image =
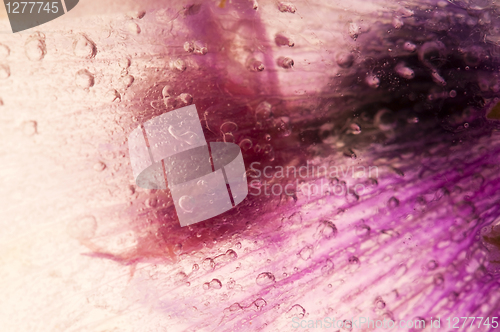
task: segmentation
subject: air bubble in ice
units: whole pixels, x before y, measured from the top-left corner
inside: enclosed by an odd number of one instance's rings
[[[183,211],[188,213],[192,213],[195,207],[195,201],[193,197],[187,195],[183,195],[179,200],[179,205]]]

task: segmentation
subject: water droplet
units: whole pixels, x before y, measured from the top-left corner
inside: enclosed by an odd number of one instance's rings
[[[141,30],[140,26],[136,23],[134,22],[130,22],[129,24],[128,22],[127,28],[130,33],[135,34],[135,35],[140,34]]]
[[[95,171],[102,172],[106,167],[106,165],[102,162],[97,162],[93,167]]]
[[[265,272],[261,273],[257,276],[256,281],[257,285],[264,286],[270,285],[274,283],[275,281],[275,277],[272,273],[268,272]]]
[[[35,121],[28,121],[23,124],[23,131],[24,135],[28,136],[32,136],[36,134],[37,132],[37,122]]]
[[[6,78],[10,77],[10,67],[8,65],[4,64],[0,64],[0,79],[8,79]]]
[[[361,27],[356,23],[355,22],[351,22],[348,27],[348,32],[350,37],[355,40],[357,39],[361,31]]]
[[[202,263],[202,266],[204,270],[209,271],[214,270],[215,267],[215,263],[213,259],[209,258],[205,258]]]
[[[235,133],[238,129],[238,128],[237,124],[231,121],[226,121],[228,122],[224,122],[220,127],[220,130],[222,134],[231,133]]]
[[[391,197],[388,202],[388,207],[390,208],[394,208],[398,207],[400,202],[399,201],[397,198],[393,197]]]
[[[267,303],[264,299],[260,298],[259,298],[252,303],[252,304],[258,311],[262,310],[263,307],[267,305]]]
[[[73,51],[74,55],[82,58],[89,59],[94,58],[97,52],[96,44],[92,41],[86,36],[82,34],[81,34],[77,36],[76,36],[73,43]]]
[[[455,90],[451,90],[449,93],[449,95],[451,98],[455,98],[457,96],[457,92]]]
[[[275,120],[274,125],[278,131],[278,136],[281,137],[289,137],[292,132],[291,126],[290,123],[290,118],[287,116],[281,116]]]
[[[116,89],[111,89],[106,93],[106,97],[104,98],[110,102],[121,101],[121,96]]]
[[[445,80],[437,71],[433,71],[431,75],[432,78],[434,82],[442,86],[446,86],[447,82]]]
[[[354,57],[352,53],[346,52],[342,52],[336,55],[336,62],[339,67],[344,68],[349,68],[353,65],[354,61]]]
[[[442,274],[439,273],[435,275],[433,279],[435,285],[440,285],[444,283],[444,278]]]
[[[243,151],[247,151],[252,148],[253,144],[251,140],[246,138],[241,141],[240,141],[239,145],[240,147]]]
[[[361,134],[362,131],[360,126],[359,125],[355,123],[351,123],[349,126],[349,131],[348,129],[347,133],[355,135],[357,135]]]
[[[431,271],[436,269],[438,267],[438,263],[434,260],[432,260],[427,263],[427,269]]]
[[[88,70],[84,69],[77,71],[75,78],[75,82],[76,84],[79,88],[86,89],[92,87],[94,84],[94,77]]]
[[[39,61],[43,59],[46,53],[46,47],[44,39],[40,38],[38,37],[40,36],[33,36],[29,39],[28,39],[25,45],[25,53],[28,59],[32,61]]]
[[[185,62],[181,59],[177,59],[173,61],[170,64],[173,70],[174,69],[175,69],[179,71],[185,71],[187,67],[186,66]]]
[[[203,55],[207,54],[208,50],[206,44],[201,41],[195,41],[193,44],[193,54],[199,55]]]
[[[396,128],[397,124],[397,118],[395,113],[390,110],[386,109],[380,109],[376,114],[374,118],[374,123],[380,130],[384,131],[388,131],[393,129]]]
[[[122,69],[126,69],[130,67],[131,63],[131,60],[128,58],[121,58],[118,63],[119,65]]]
[[[469,126],[469,124],[468,123],[464,123],[464,128],[468,128]]]
[[[220,289],[222,288],[222,284],[218,279],[214,279],[209,283],[209,287],[212,289]]]
[[[192,269],[192,271],[198,271],[199,269],[199,265],[197,264],[193,264]]]
[[[334,263],[330,260],[332,259],[327,259],[324,266],[321,269],[322,275],[328,275],[332,273],[333,273],[334,267]]]
[[[306,311],[301,305],[297,304],[294,304],[287,312],[286,317],[289,318],[297,317],[300,319],[304,317],[306,312]]]
[[[338,230],[336,226],[332,221],[326,220],[321,220],[319,228],[320,228],[320,232],[322,236],[328,239],[336,237],[338,233]]]
[[[302,248],[298,254],[301,259],[306,260],[310,259],[313,253],[313,247],[309,245],[307,247],[306,245],[303,249]]]
[[[189,53],[192,53],[194,50],[194,44],[192,42],[188,41],[186,41],[183,46],[184,50]]]
[[[272,115],[272,108],[271,104],[265,101],[262,101],[257,107],[255,111],[256,117],[258,121],[265,121],[269,119]]]
[[[189,105],[191,105],[193,101],[193,98],[191,94],[187,93],[182,93],[177,97],[176,102],[177,100],[177,107],[183,107]]]
[[[371,229],[369,226],[365,225],[361,225],[357,227],[356,228],[356,235],[361,238],[366,238],[370,236]]]
[[[292,39],[284,33],[278,33],[275,37],[275,41],[276,45],[281,46],[286,46],[293,47],[294,45],[294,43]]]
[[[278,2],[277,7],[278,5],[278,9],[282,12],[295,13],[296,11],[296,7],[292,3],[286,2]]]
[[[403,46],[404,50],[408,51],[409,52],[415,52],[417,48],[417,47],[414,43],[410,42],[405,42]]]
[[[279,59],[278,57],[277,64],[281,67],[287,69],[289,69],[293,67],[294,63],[293,59],[292,59],[288,57],[280,57]]]
[[[395,16],[392,21],[392,24],[395,29],[399,29],[403,27],[404,25],[404,23],[401,17]]]
[[[188,213],[192,213],[195,207],[195,205],[196,203],[194,198],[190,196],[187,195],[183,195],[179,200],[179,205],[182,209],[184,211]]]
[[[131,86],[134,81],[134,77],[130,75],[125,75],[127,76],[122,77],[122,84],[125,89]]]
[[[269,134],[265,134],[264,137],[266,141],[271,141],[271,135]]]
[[[251,58],[248,62],[248,64],[247,66],[250,71],[256,72],[260,72],[264,70],[265,68],[265,67],[262,61]]]
[[[235,142],[235,138],[233,134],[231,133],[226,133],[224,134],[223,135],[223,141],[227,143],[233,143]]]
[[[163,98],[166,98],[172,96],[174,94],[173,89],[171,86],[167,85],[162,89],[162,94]]]
[[[378,88],[380,85],[380,79],[374,75],[368,75],[365,80],[366,83],[369,87],[374,88]]]
[[[379,309],[384,309],[386,307],[386,303],[385,302],[381,297],[377,297],[374,302],[376,308]]]
[[[418,56],[420,61],[430,68],[437,68],[441,66],[446,62],[446,58],[444,55],[446,49],[443,43],[436,41],[430,41],[432,42],[427,42],[423,44],[420,48],[418,52]]]
[[[407,67],[406,67],[404,63],[399,63],[395,68],[396,73],[401,77],[405,79],[412,79],[415,77],[415,73],[414,72],[411,68]]]
[[[6,58],[10,55],[10,51],[9,47],[5,45],[0,43],[0,59],[4,59]]]

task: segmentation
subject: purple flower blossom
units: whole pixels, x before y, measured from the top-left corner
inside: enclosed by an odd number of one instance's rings
[[[75,89],[84,99],[109,81],[112,89],[104,105],[91,101],[96,110],[110,109],[114,102],[121,105],[112,111],[121,129],[108,129],[93,142],[100,156],[114,154],[112,162],[96,161],[93,174],[110,191],[120,192],[106,197],[103,189],[88,201],[79,203],[86,212],[69,222],[68,233],[80,241],[90,264],[105,261],[111,271],[127,268],[126,273],[103,276],[108,286],[98,285],[99,292],[90,290],[86,301],[119,315],[132,317],[134,331],[168,330],[179,331],[266,331],[315,330],[319,323],[340,322],[333,330],[369,331],[369,320],[391,320],[403,330],[416,331],[425,324],[429,330],[439,319],[442,328],[464,323],[462,317],[483,317],[483,321],[468,319],[469,330],[490,331],[499,312],[500,235],[499,114],[500,25],[499,8],[493,1],[415,1],[402,4],[361,1],[355,3],[224,1],[161,5],[128,19],[112,42],[126,34],[129,45],[124,48],[119,78],[107,78],[107,70],[78,66]],[[197,106],[207,141],[237,142],[244,153],[250,194],[245,201],[227,213],[188,227],[180,227],[168,190],[146,190],[130,185],[131,171],[127,164],[125,136],[137,125],[163,113],[193,103]],[[114,54],[108,38],[76,35],[74,55],[87,54],[82,63],[106,62],[100,54]],[[89,207],[102,196],[106,204]],[[93,315],[81,313],[88,325]],[[76,331],[78,323],[67,323]],[[15,80],[15,69],[8,72]]]

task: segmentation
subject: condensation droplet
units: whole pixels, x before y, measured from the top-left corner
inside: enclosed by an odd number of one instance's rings
[[[248,64],[247,66],[250,71],[256,72],[260,72],[264,70],[265,68],[265,67],[262,61],[258,60],[251,58],[253,59],[248,60]]]
[[[215,263],[213,259],[209,258],[205,258],[202,263],[202,266],[204,270],[209,271],[214,270],[215,267]]]
[[[431,75],[434,82],[442,86],[446,86],[447,82],[446,81],[437,71],[433,71]]]
[[[352,53],[346,52],[342,52],[336,55],[336,62],[339,67],[344,68],[349,68],[353,65],[354,61],[354,57]]]
[[[81,34],[77,36],[76,36],[73,43],[73,51],[74,55],[82,58],[89,59],[94,58],[97,52],[97,49],[95,43],[89,39],[86,35]]]
[[[394,208],[398,207],[400,202],[399,201],[397,198],[393,197],[391,197],[388,202],[388,207],[390,208]]]
[[[336,237],[338,233],[338,229],[334,223],[328,220],[322,220],[320,223],[320,232],[322,236],[328,239]]]
[[[181,93],[177,98],[177,107],[182,107],[184,106],[191,105],[193,101],[193,98],[191,94],[187,93]]]
[[[179,71],[185,71],[187,67],[186,66],[185,62],[181,59],[176,59],[170,63],[170,67],[171,65],[172,69],[175,69]]]
[[[237,132],[238,128],[237,124],[231,121],[226,121],[228,122],[224,122],[220,127],[220,130],[222,134],[231,133]]]
[[[374,88],[378,88],[380,85],[380,79],[374,75],[368,75],[365,80],[366,83],[369,87]]]
[[[300,319],[304,317],[306,312],[306,311],[301,305],[297,304],[294,304],[287,312],[286,317],[289,318],[297,317]]]
[[[357,39],[361,31],[361,27],[357,23],[353,22],[350,22],[348,28],[348,32],[350,37],[355,40]]]
[[[381,297],[377,297],[374,302],[375,306],[375,308],[381,310],[379,309],[384,309],[386,307],[386,303],[385,302]]]
[[[134,77],[131,75],[127,75],[123,77],[122,78],[122,83],[124,88],[128,88],[129,87],[133,84],[134,80]]]
[[[32,136],[36,134],[37,132],[37,122],[35,121],[28,121],[23,124],[23,131],[24,135],[28,136]]]
[[[6,58],[10,55],[10,51],[9,47],[5,45],[0,43],[0,59],[4,59]]]
[[[438,263],[434,260],[432,260],[427,263],[427,269],[431,271],[436,269],[438,267]]]
[[[193,44],[193,54],[199,55],[203,55],[207,54],[208,50],[207,46],[204,42],[200,41],[195,41]]]
[[[272,284],[275,282],[275,277],[272,273],[268,272],[264,272],[262,273],[261,273],[257,276],[256,281],[257,285],[264,286]]]
[[[209,287],[212,289],[220,289],[222,288],[222,284],[218,279],[214,279],[209,283]]]
[[[129,22],[127,27],[128,31],[133,34],[140,34],[141,30],[140,26],[137,23],[133,22]]]
[[[172,96],[174,92],[173,91],[172,87],[168,85],[167,85],[165,86],[164,86],[162,90],[162,94],[163,98],[166,98]]]
[[[294,65],[294,60],[288,57],[280,57],[279,59],[278,57],[277,64],[281,67],[287,69],[289,69],[293,67]]]
[[[357,227],[356,228],[356,235],[361,238],[366,238],[370,236],[371,229],[369,226],[365,225],[361,225]]]
[[[195,207],[195,201],[193,197],[187,195],[183,195],[179,200],[179,205],[182,209],[184,211],[188,213],[192,213]]]
[[[118,92],[118,91],[114,89],[110,89],[106,94],[106,99],[110,102],[121,101],[121,96]]]
[[[192,42],[186,41],[183,46],[184,50],[189,53],[193,52],[194,50],[194,46]]]
[[[305,260],[309,260],[311,257],[313,253],[313,247],[309,245],[307,247],[306,245],[303,249],[302,248],[298,254],[301,259]]]
[[[11,73],[10,72],[10,67],[8,65],[4,64],[0,64],[0,79],[5,79],[9,78]]]
[[[241,141],[240,141],[239,145],[240,147],[243,151],[247,151],[252,148],[253,144],[251,140],[246,138]]]
[[[39,61],[43,59],[46,53],[46,47],[44,39],[39,38],[39,36],[33,36],[29,39],[28,39],[25,45],[25,53],[28,59],[32,61]]]
[[[292,3],[286,2],[278,2],[277,7],[278,5],[278,9],[282,12],[295,13],[296,11],[296,7]]]
[[[258,121],[265,121],[269,119],[271,117],[272,113],[272,108],[271,104],[265,101],[262,101],[257,107],[255,111],[256,117]]]
[[[415,74],[413,70],[402,63],[399,63],[395,68],[396,73],[401,77],[405,79],[413,79],[415,76]]]
[[[395,29],[401,29],[404,25],[404,23],[400,16],[395,16],[392,21],[392,24]]]
[[[295,45],[294,42],[291,37],[290,37],[284,33],[278,33],[275,37],[275,41],[276,45],[281,46],[285,46],[292,47]]]
[[[94,84],[94,77],[88,70],[84,69],[77,71],[75,78],[75,82],[76,84],[79,88],[86,89],[92,87]]]
[[[93,167],[95,171],[100,172],[102,172],[106,167],[106,165],[102,162],[97,162]]]

